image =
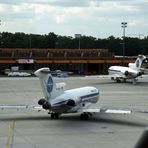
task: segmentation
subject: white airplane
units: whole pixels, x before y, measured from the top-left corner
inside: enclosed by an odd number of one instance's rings
[[[122,81],[127,82],[125,81],[129,79],[132,80],[133,84],[136,84],[137,78],[143,75],[143,74],[147,74],[148,72],[148,59],[147,57],[143,55],[139,55],[135,62],[136,63],[129,63],[129,66],[128,67],[122,66],[113,66],[109,67],[108,71],[109,75],[105,75],[91,76],[87,76],[85,77],[98,78],[111,78],[111,80],[115,80],[118,83]]]
[[[41,106],[29,105],[0,105],[0,109],[2,110],[7,109],[15,109],[19,110],[23,109],[34,110],[39,110],[37,111],[43,110],[48,111],[48,112],[51,116],[52,119],[57,118],[62,114],[73,113],[80,113],[80,116],[82,120],[86,120],[94,113],[100,112],[103,113],[110,113],[125,114],[129,114],[132,112],[129,110],[112,109],[102,108],[104,107],[100,108],[93,106],[98,102],[99,98],[99,92],[97,88],[89,86],[85,87],[77,88],[69,90],[64,90],[65,84],[66,83],[55,83],[50,72],[49,68],[42,68],[36,71],[35,70],[35,75],[39,77],[44,97],[37,102]],[[143,111],[146,112],[148,111]]]
[[[97,88],[93,87],[85,87],[68,90],[64,91],[64,89],[65,83],[60,83],[56,84],[53,80],[51,75],[50,72],[49,68],[41,68],[35,72],[35,75],[39,77],[41,84],[42,90],[45,98],[39,100],[38,103],[40,105],[44,108],[42,109],[48,110],[51,115],[51,118],[58,118],[60,114],[64,113],[68,113],[83,112],[81,115],[81,119],[87,119],[88,117],[87,109],[90,109],[89,106],[98,101],[99,96],[99,92]]]

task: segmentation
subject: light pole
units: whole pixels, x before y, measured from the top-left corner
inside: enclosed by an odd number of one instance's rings
[[[1,47],[1,43],[2,41],[1,42],[2,38],[1,40],[2,36],[1,31],[0,32],[0,49]],[[1,25],[1,19],[0,21],[0,27]]]
[[[81,34],[75,34],[75,38],[78,38],[79,40],[78,49],[82,48],[79,46],[81,46],[80,42]]]
[[[123,56],[125,56],[125,29],[127,26],[127,22],[123,22],[122,21],[121,26],[123,29]]]

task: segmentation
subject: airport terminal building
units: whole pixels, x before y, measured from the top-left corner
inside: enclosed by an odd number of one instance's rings
[[[115,54],[108,51],[110,50],[104,49],[14,49],[0,48],[0,74],[4,74],[6,69],[7,70],[26,71],[33,73],[36,69],[43,67],[48,67],[52,70],[57,70],[70,71],[74,73],[75,74],[106,74],[107,72],[108,67],[112,65],[126,65],[130,62],[134,62],[135,58],[136,57],[119,57],[113,55]]]

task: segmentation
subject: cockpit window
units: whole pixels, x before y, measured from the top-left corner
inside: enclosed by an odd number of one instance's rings
[[[141,68],[148,68],[148,58],[144,59],[142,63]]]

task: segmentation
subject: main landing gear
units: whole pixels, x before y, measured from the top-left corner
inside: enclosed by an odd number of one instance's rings
[[[88,120],[90,118],[88,117],[92,115],[90,114],[85,112],[81,114],[80,117],[81,120]],[[52,112],[47,113],[50,114],[52,120],[53,119],[59,119],[60,114]]]
[[[116,81],[116,83],[121,83],[121,80],[118,78],[111,77],[111,81],[112,80]]]
[[[80,115],[80,119],[83,120],[88,120],[89,118],[89,114],[87,113],[83,113]]]
[[[50,112],[47,114],[51,114],[51,119],[59,119],[59,114],[57,113],[52,113],[54,112],[50,113]]]
[[[116,79],[116,83],[121,83],[121,80],[120,79]]]

